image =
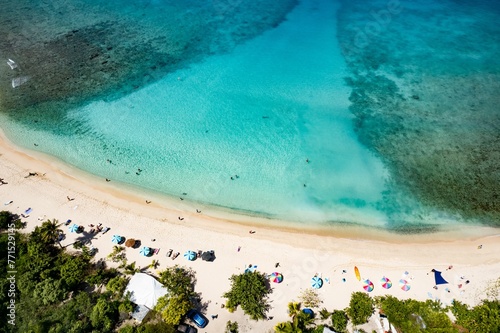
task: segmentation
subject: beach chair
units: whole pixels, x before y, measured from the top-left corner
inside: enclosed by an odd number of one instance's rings
[[[102,234],[104,234],[110,230],[110,228],[109,227],[105,227],[102,232],[104,233]]]
[[[173,249],[169,249],[169,250],[166,255],[168,257],[170,257],[172,255],[173,251]]]
[[[175,260],[180,254],[180,252],[176,252],[172,257],[172,260]]]
[[[65,223],[66,227],[67,226],[73,221],[70,219],[68,219]]]
[[[161,248],[155,248],[153,251],[154,254],[157,255],[159,253],[160,249]]]

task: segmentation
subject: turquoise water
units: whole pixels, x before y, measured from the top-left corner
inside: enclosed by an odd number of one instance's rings
[[[476,143],[492,137],[499,125],[497,109],[492,110],[498,78],[497,44],[457,60],[447,68],[428,61],[429,43],[431,33],[427,31],[420,51],[397,43],[405,40],[401,28],[413,31],[405,22],[429,13],[404,2],[399,9],[385,2],[339,2],[323,0],[308,0],[297,3],[260,1],[250,5],[243,2],[124,2],[119,6],[108,7],[98,3],[62,3],[49,9],[36,7],[35,13],[51,13],[44,23],[24,22],[21,35],[27,37],[38,24],[35,42],[11,34],[1,42],[0,58],[17,58],[19,69],[1,68],[0,99],[2,127],[14,142],[55,156],[92,174],[178,197],[251,214],[311,224],[348,223],[405,231],[434,231],[434,226],[465,222],[498,224],[498,198],[493,191],[498,182],[498,168],[489,173],[490,184],[479,191],[492,208],[462,212],[438,180],[450,173],[449,169],[438,172],[426,165],[449,166],[441,155],[421,152],[443,152],[453,140],[442,134],[444,125],[448,130],[469,125],[471,140],[456,145],[454,158],[476,179],[478,172],[466,168],[469,152],[483,149]],[[460,116],[460,106],[455,105],[455,120],[444,124],[436,86],[456,81],[458,74],[466,82],[487,78],[492,86],[479,97],[484,101],[476,121],[469,123],[470,116]],[[442,22],[447,12],[470,5],[451,2],[436,3],[426,2],[427,11],[440,13],[433,22],[445,31],[456,20],[472,26],[475,12],[463,9],[457,18]],[[489,11],[490,24],[482,18],[484,34],[495,33],[494,12]],[[488,146],[488,164],[498,160],[498,140]],[[81,27],[69,17],[83,17],[82,10],[94,12]],[[431,180],[438,184],[439,194],[428,193],[430,170],[437,175]],[[377,22],[373,13],[390,8],[390,19]],[[29,81],[13,90],[10,80],[23,76]],[[51,25],[56,12],[62,13],[63,23]],[[450,171],[452,178],[464,172],[462,167]],[[428,141],[416,140],[415,133],[420,137],[423,130]],[[456,73],[466,62],[471,70]],[[418,118],[420,102],[427,113]],[[21,50],[35,54],[36,61],[27,57]],[[456,54],[445,51],[442,58]],[[432,79],[433,87],[424,86]],[[453,186],[459,192],[461,184]]]

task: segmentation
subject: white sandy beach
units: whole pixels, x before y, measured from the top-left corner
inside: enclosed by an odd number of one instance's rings
[[[317,273],[326,283],[318,291],[324,301],[322,306],[329,310],[346,308],[352,292],[363,291],[362,283],[355,279],[353,267],[358,266],[362,277],[371,279],[375,286],[371,296],[388,294],[401,298],[427,299],[436,297],[446,304],[456,299],[474,306],[492,290],[493,282],[500,277],[500,230],[475,226],[445,233],[405,236],[379,232],[370,237],[353,228],[345,228],[332,231],[318,230],[286,230],[282,228],[265,226],[266,220],[229,214],[183,201],[148,195],[86,174],[45,155],[16,147],[0,134],[0,176],[7,184],[0,186],[1,209],[20,214],[30,207],[32,211],[26,220],[30,231],[43,220],[55,218],[62,222],[68,219],[86,228],[83,236],[91,237],[92,245],[99,249],[96,258],[106,257],[112,250],[111,236],[116,234],[141,240],[143,245],[161,249],[159,253],[151,257],[141,257],[138,249],[126,249],[129,262],[135,261],[139,267],[148,266],[154,258],[160,261],[160,269],[176,264],[192,267],[197,273],[196,291],[200,292],[204,302],[208,303],[206,314],[210,321],[204,332],[223,332],[227,320],[238,321],[241,332],[268,332],[278,322],[289,320],[286,311],[288,302],[296,300],[301,290],[310,287],[310,279]],[[241,311],[230,313],[219,306],[225,301],[221,296],[229,287],[229,276],[242,272],[248,264],[257,265],[257,270],[268,273],[279,270],[285,278],[281,284],[274,284],[270,299],[272,320],[255,322],[247,319]],[[181,255],[188,250],[214,250],[217,258],[211,263],[199,260],[189,262]],[[430,269],[440,270],[449,284],[439,286],[438,290],[433,289],[434,279]],[[107,234],[88,235],[89,224],[98,224],[112,228]],[[62,245],[70,245],[83,234],[69,233],[64,226],[66,237]],[[394,282],[391,289],[382,288],[380,280],[384,275]],[[406,293],[399,286],[398,282],[404,276],[412,286]],[[165,256],[169,248],[180,254],[175,261]],[[37,172],[36,176],[25,178],[30,172]],[[210,316],[218,314],[218,319],[211,320]]]

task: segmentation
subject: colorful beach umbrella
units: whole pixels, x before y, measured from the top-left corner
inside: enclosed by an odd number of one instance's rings
[[[79,226],[75,224],[74,224],[70,226],[69,229],[70,232],[77,232],[79,228]]]
[[[185,252],[184,257],[190,261],[194,261],[196,259],[197,255],[194,251],[188,250],[189,251]]]
[[[407,280],[401,279],[399,282],[399,284],[401,288],[403,291],[407,291],[410,290],[411,287]]]
[[[381,280],[382,287],[386,289],[388,289],[392,287],[392,283],[389,278],[388,278],[384,276]]]
[[[277,283],[281,283],[283,280],[283,275],[281,273],[277,272],[272,272],[269,277],[272,282]]]
[[[322,287],[323,283],[323,281],[320,277],[314,276],[311,280],[311,284],[312,288],[318,289]]]
[[[142,247],[139,253],[144,256],[148,256],[150,254],[151,250],[151,248],[147,247]]]
[[[112,243],[116,244],[120,244],[122,241],[123,240],[122,236],[117,235],[113,235],[112,239]]]
[[[354,268],[355,275],[358,281],[361,281],[361,278],[359,270],[356,265]]]
[[[368,292],[369,292],[373,291],[374,287],[374,284],[368,279],[367,279],[363,281],[363,289]]]

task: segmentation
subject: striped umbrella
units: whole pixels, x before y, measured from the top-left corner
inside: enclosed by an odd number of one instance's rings
[[[122,241],[122,236],[117,235],[113,235],[112,239],[112,243],[116,244],[120,244]]]
[[[184,257],[190,261],[191,261],[195,260],[196,256],[197,256],[195,252],[190,250],[188,251],[184,254]]]
[[[382,287],[386,289],[388,289],[392,287],[392,283],[389,278],[388,278],[384,276],[381,280]]]
[[[70,226],[69,229],[70,232],[77,232],[79,228],[79,226],[75,224],[74,224]]]
[[[149,247],[142,247],[140,251],[140,254],[144,256],[148,256],[150,254],[151,250]]]
[[[323,284],[323,280],[319,277],[315,276],[311,279],[311,284],[313,288],[317,289],[321,288]]]
[[[269,277],[272,282],[277,283],[281,283],[283,280],[283,275],[281,273],[277,272],[272,272]]]
[[[368,279],[367,279],[363,281],[363,287],[365,291],[369,292],[373,291],[374,287],[373,283]]]
[[[401,279],[399,282],[400,286],[403,291],[407,291],[410,290],[411,287],[407,280]]]

